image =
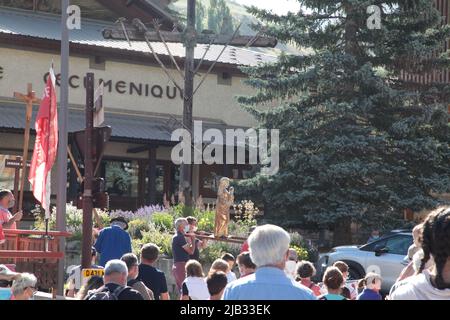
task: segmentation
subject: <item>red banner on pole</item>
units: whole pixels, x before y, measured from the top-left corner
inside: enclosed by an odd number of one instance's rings
[[[57,104],[55,85],[55,77],[53,69],[51,67],[49,76],[47,79],[44,95],[41,102],[35,124],[36,138],[29,177],[34,197],[39,201],[45,210],[46,218],[50,218],[50,200],[51,170],[56,160],[58,140],[58,127]]]

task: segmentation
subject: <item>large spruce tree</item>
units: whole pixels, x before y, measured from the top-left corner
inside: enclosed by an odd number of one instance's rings
[[[240,184],[238,191],[244,196],[259,194],[265,205],[266,218],[279,223],[294,221],[305,226],[335,229],[335,244],[351,242],[350,222],[354,221],[363,225],[383,227],[396,218],[403,216],[403,210],[408,208],[417,211],[436,206],[440,200],[437,195],[450,191],[450,133],[448,122],[447,106],[450,101],[450,86],[442,81],[424,84],[405,79],[405,74],[424,75],[442,70],[450,65],[449,59],[443,49],[450,32],[431,0],[404,1],[324,0],[298,0],[302,7],[299,12],[280,16],[253,7],[249,9],[266,27],[266,34],[303,48],[305,53],[301,55],[282,55],[276,63],[243,69],[249,76],[248,83],[258,91],[254,96],[238,98],[257,118],[261,128],[280,129],[280,169],[277,175],[267,177],[259,175]],[[367,8],[375,4],[381,11],[380,29],[373,28],[376,23]]]

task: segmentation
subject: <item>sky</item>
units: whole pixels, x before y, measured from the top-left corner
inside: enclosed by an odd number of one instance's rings
[[[290,11],[294,11],[294,12],[298,11],[300,4],[295,0],[234,0],[234,1],[243,5],[247,5],[248,6],[253,5],[260,8],[266,9],[273,10],[274,13],[280,14],[284,14]]]

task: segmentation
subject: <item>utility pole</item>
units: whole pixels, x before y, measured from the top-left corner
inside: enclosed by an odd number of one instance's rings
[[[83,204],[83,214],[82,233],[83,237],[82,246],[82,269],[87,269],[91,267],[91,256],[93,221],[92,223],[93,205],[93,178],[94,170],[92,154],[93,146],[94,101],[94,73],[87,73],[86,80],[86,116],[85,143],[84,167],[85,171],[84,173]]]
[[[183,115],[183,127],[190,132],[192,132],[193,124],[193,102],[194,80],[194,52],[196,45],[195,14],[196,0],[188,0],[187,7],[187,25],[185,31],[185,50],[184,83]],[[180,176],[180,184],[179,188],[183,193],[186,207],[192,207],[192,165],[189,163],[184,163],[181,165]],[[190,149],[192,159],[192,148],[191,151]],[[193,138],[191,133],[191,139]]]
[[[68,138],[67,134],[68,114],[68,88],[69,66],[69,31],[67,26],[67,22],[69,17],[67,12],[70,0],[62,0],[61,5],[61,73],[60,97],[59,120],[58,118],[59,127],[57,167],[57,187],[60,192],[57,192],[56,221],[56,226],[58,231],[62,232],[66,231],[66,207],[67,197],[66,193],[67,185],[67,144]],[[58,259],[57,293],[63,296],[64,283],[65,259]],[[65,253],[65,246],[66,242],[64,237],[59,237],[59,250]]]

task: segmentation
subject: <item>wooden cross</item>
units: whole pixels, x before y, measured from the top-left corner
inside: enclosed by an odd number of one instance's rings
[[[32,84],[28,82],[27,89],[27,94],[17,93],[19,92],[14,92],[14,98],[21,101],[26,103],[26,117],[25,134],[23,151],[22,164],[22,172],[20,184],[20,194],[19,198],[18,211],[22,211],[23,205],[23,201],[25,181],[27,168],[28,150],[29,146],[30,134],[30,129],[32,113],[32,108],[33,104],[38,104],[41,100],[36,97],[35,93],[32,89]]]

